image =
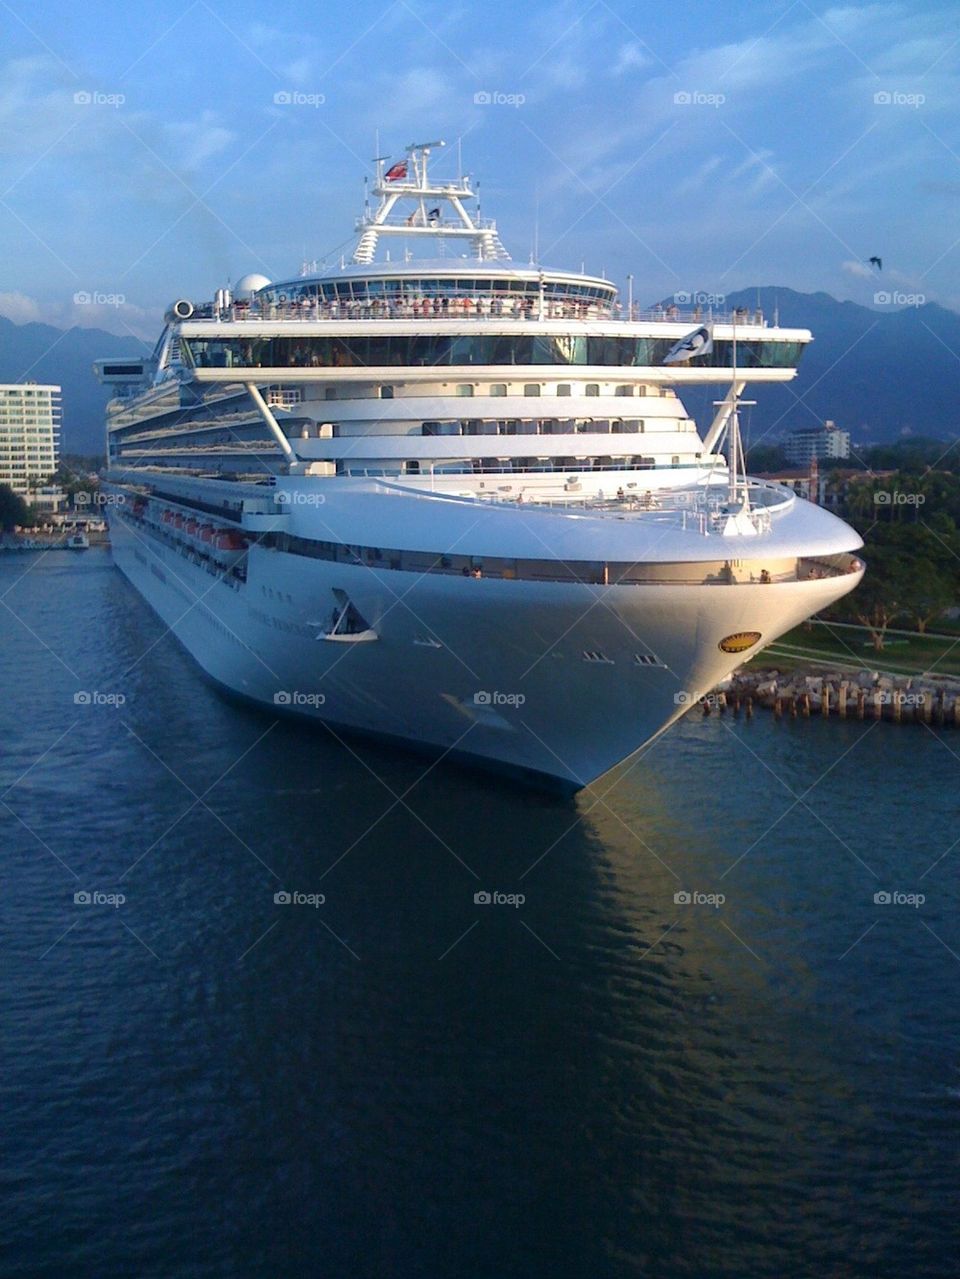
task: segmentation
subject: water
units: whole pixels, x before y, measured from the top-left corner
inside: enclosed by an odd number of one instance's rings
[[[230,704],[211,689],[101,550],[0,559],[2,696],[3,851],[2,1083],[4,1276],[451,1276],[954,1276],[960,1059],[957,783],[960,734],[884,725],[688,718],[607,794],[564,803],[468,773],[328,736]],[[323,906],[274,904],[277,890],[326,895]],[[925,894],[923,906],[874,904],[876,891]],[[522,906],[474,904],[480,890],[524,894]],[[123,905],[73,903],[75,891],[125,895]],[[725,896],[723,905],[675,903],[677,891]]]

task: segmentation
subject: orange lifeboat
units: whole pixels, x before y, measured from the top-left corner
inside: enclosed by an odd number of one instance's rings
[[[210,543],[213,540],[215,531],[212,525],[204,525],[200,527],[199,534],[200,540],[206,543]]]
[[[222,529],[217,531],[214,542],[217,549],[232,552],[239,552],[246,549],[246,539],[236,531],[229,529]]]

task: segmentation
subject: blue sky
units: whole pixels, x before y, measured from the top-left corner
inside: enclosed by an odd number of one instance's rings
[[[357,0],[348,5],[196,1],[154,6],[108,3],[50,4],[13,1],[0,7],[0,251],[0,312],[20,322],[80,323],[154,337],[164,307],[177,296],[209,297],[215,287],[253,269],[275,278],[295,274],[303,257],[321,257],[350,238],[378,128],[383,152],[397,154],[411,141],[444,136],[450,143],[442,164],[451,172],[461,137],[465,170],[481,179],[484,213],[498,218],[503,239],[518,260],[530,257],[536,224],[544,262],[605,273],[622,284],[632,271],[638,300],[696,288],[722,294],[747,285],[775,283],[872,304],[879,288],[960,308],[960,34],[954,5],[919,1],[841,7],[800,1],[662,3]],[[864,263],[875,253],[885,260],[880,279]],[[74,303],[77,293],[111,298],[98,304]]]

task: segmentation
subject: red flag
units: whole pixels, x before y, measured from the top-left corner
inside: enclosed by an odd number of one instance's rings
[[[407,177],[408,167],[406,161],[401,161],[391,167],[385,174],[385,180],[390,181],[400,180]]]

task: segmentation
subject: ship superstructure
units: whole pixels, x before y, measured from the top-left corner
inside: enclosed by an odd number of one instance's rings
[[[401,162],[378,161],[352,261],[278,281],[249,275],[205,304],[178,300],[150,360],[100,360],[97,374],[119,392],[108,410],[108,478],[118,495],[112,535],[117,562],[209,674],[225,687],[260,703],[502,768],[532,780],[577,790],[638,749],[740,660],[856,585],[862,570],[854,531],[785,491],[744,478],[737,419],[745,385],[791,379],[810,332],[768,325],[760,314],[625,308],[605,278],[512,262],[492,221],[479,217],[470,180],[435,181],[428,164],[441,143],[411,145]],[[684,385],[717,384],[716,414],[702,435],[678,398]],[[412,257],[422,243],[433,256]]]

